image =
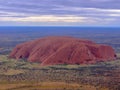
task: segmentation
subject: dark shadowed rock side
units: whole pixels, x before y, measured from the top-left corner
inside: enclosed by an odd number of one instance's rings
[[[16,46],[10,54],[10,57],[13,58],[18,59],[22,59],[20,58],[26,59],[31,62],[40,62],[42,66],[43,65],[47,65],[64,64],[90,64],[98,62],[112,60],[116,59],[116,55],[112,47],[105,45],[103,45],[97,44],[91,41],[77,38],[69,37],[63,37],[58,36],[54,37],[48,37],[42,38],[35,40],[20,44]]]

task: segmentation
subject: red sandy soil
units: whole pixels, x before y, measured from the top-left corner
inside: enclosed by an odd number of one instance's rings
[[[43,65],[47,65],[64,64],[90,64],[99,62],[104,61],[112,60],[116,59],[116,55],[112,47],[110,46],[97,44],[91,41],[83,39],[76,38],[70,37],[65,37],[56,36],[52,37],[48,37],[42,38],[35,40],[20,44],[16,46],[10,54],[10,57],[18,59],[23,58],[27,59],[28,61],[35,62],[40,62],[42,66]]]

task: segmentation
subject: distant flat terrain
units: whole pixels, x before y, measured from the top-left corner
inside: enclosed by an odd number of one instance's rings
[[[2,48],[2,50],[0,50],[0,54],[6,54],[6,53],[8,54],[11,50],[13,48],[18,44],[24,42],[28,41],[42,37],[49,36],[68,36],[77,37],[81,38],[88,39],[95,41],[97,43],[105,44],[110,45],[117,51],[115,52],[120,52],[120,28],[118,27],[0,27],[0,48]]]

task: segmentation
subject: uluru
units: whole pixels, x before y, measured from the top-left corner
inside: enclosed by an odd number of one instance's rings
[[[114,49],[110,46],[106,45],[98,44],[92,41],[84,39],[77,38],[64,36],[53,36],[49,37],[44,37],[39,39],[26,42],[18,45],[14,48],[10,54],[11,59],[12,58],[18,59],[25,59],[31,62],[37,62],[41,64],[39,65],[48,65],[65,64],[91,64],[104,61],[114,60],[116,59],[116,55]]]

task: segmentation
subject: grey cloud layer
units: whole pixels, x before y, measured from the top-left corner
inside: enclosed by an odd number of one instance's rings
[[[73,15],[79,17],[89,17],[94,18],[98,20],[103,19],[116,20],[118,21],[120,17],[120,0],[0,0],[0,17],[26,17],[31,16],[48,15],[62,16],[65,15]]]
[[[40,14],[52,14],[56,13],[61,14],[59,13],[64,14],[64,13],[67,14],[65,13],[71,14],[73,11],[72,12],[71,8],[70,9],[68,8],[70,10],[65,10],[64,11],[63,6],[64,8],[68,7],[88,8],[93,8],[108,9],[120,9],[120,0],[0,0],[0,11],[4,11],[17,12],[30,13],[35,14],[33,13]],[[63,10],[59,10],[61,7]],[[76,11],[75,11],[76,13],[78,12]],[[80,12],[78,13],[83,13],[81,12]],[[71,12],[69,11],[71,10]]]

